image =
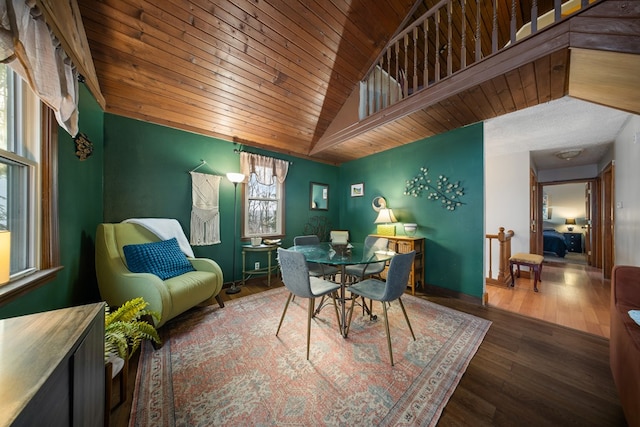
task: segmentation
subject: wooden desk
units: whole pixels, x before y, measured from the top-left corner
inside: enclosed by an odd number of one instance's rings
[[[246,245],[242,245],[242,285],[245,286],[245,281],[253,276],[267,274],[267,284],[270,288],[271,275],[279,270],[277,262],[272,262],[276,260],[272,258],[272,252],[277,251],[278,245],[270,245],[262,244],[258,246]],[[246,252],[267,252],[267,267],[248,269],[246,267]]]
[[[415,289],[416,285],[420,286],[424,286],[424,263],[425,241],[424,237],[393,236],[372,234],[372,236],[383,238],[387,238],[389,242],[388,246],[389,250],[399,253],[407,253],[415,249],[416,252],[408,282],[408,286],[411,287],[412,295],[415,295]],[[382,278],[386,278],[387,267],[381,274]]]

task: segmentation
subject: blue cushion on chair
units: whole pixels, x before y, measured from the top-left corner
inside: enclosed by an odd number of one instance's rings
[[[171,239],[157,242],[128,245],[123,246],[123,250],[127,264],[129,270],[135,273],[150,273],[156,275],[164,280],[195,270],[180,248],[176,238]]]

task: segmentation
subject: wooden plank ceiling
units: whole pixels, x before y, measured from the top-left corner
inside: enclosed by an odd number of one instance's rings
[[[439,1],[389,0],[385,1],[363,0],[262,0],[78,0],[83,21],[107,112],[233,141],[252,146],[338,164],[465,125],[563,96],[566,92],[567,50],[562,50],[520,67],[395,121],[376,128],[311,155],[313,149],[385,45],[403,25],[413,21]],[[499,45],[506,44],[512,9],[510,0],[499,0]],[[517,2],[515,13],[518,26],[530,20],[531,0]],[[553,0],[537,1],[540,14],[552,9]],[[483,17],[492,11],[483,9]],[[492,22],[488,14],[483,21]]]

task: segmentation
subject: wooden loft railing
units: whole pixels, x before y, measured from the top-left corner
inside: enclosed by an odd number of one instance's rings
[[[360,86],[360,119],[369,116],[426,88],[514,44],[520,40],[583,9],[598,0],[554,0],[553,10],[538,15],[538,0],[532,0],[531,14],[532,20],[518,29],[516,11],[519,0],[512,0],[508,19],[503,18],[505,11],[498,10],[499,0],[442,0],[391,40],[368,71]]]
[[[500,227],[498,234],[486,234],[486,238],[488,242],[488,265],[489,267],[486,279],[486,284],[508,285],[510,284],[511,278],[509,270],[509,259],[511,256],[511,239],[514,235],[514,231],[510,230],[506,232],[504,227]],[[493,264],[494,248],[495,244],[494,239],[498,244],[498,254],[499,264],[497,277],[493,278]]]

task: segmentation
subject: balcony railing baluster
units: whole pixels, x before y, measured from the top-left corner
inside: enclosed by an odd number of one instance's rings
[[[562,0],[554,0],[554,8],[539,17],[538,0],[531,0],[531,22],[518,26],[518,0],[510,0],[500,4],[509,5],[508,10],[498,9],[498,0],[442,0],[391,40],[363,81],[360,108],[361,119],[373,114],[466,68],[514,44],[545,27],[563,19]],[[572,14],[599,0],[568,0],[564,2],[566,13]],[[471,48],[476,52],[467,54]],[[459,25],[459,31],[453,25]],[[467,37],[467,32],[474,37]]]

